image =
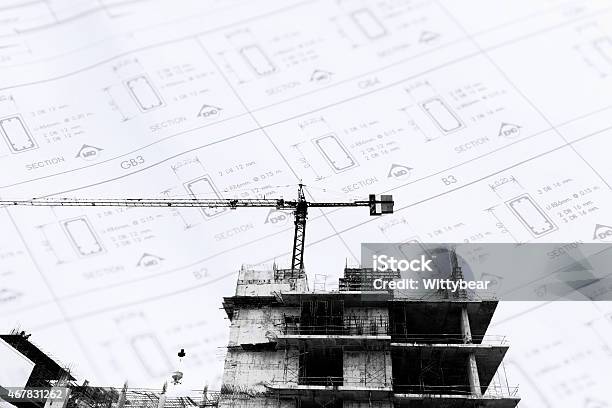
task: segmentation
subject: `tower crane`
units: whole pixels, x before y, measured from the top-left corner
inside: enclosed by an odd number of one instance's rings
[[[303,184],[299,183],[298,188],[298,196],[296,200],[286,200],[282,198],[242,199],[226,199],[216,198],[212,199],[192,198],[127,198],[123,199],[97,198],[36,198],[24,200],[0,200],[0,206],[71,206],[126,207],[195,207],[218,208],[223,207],[233,209],[245,207],[270,207],[279,210],[292,210],[294,214],[294,221],[295,225],[291,266],[291,270],[300,270],[304,268],[303,258],[306,232],[306,224],[309,208],[362,207],[369,207],[371,216],[393,213],[393,199],[391,195],[385,195],[377,196],[371,193],[368,200],[360,200],[345,202],[311,202],[306,200],[304,193]]]

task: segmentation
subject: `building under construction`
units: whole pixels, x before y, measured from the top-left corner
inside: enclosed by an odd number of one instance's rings
[[[497,300],[477,298],[464,292],[458,295],[443,291],[436,291],[418,299],[399,290],[375,291],[373,279],[394,279],[400,277],[394,273],[382,274],[366,268],[346,268],[336,291],[310,291],[304,269],[274,269],[261,271],[242,268],[239,272],[235,295],[224,299],[223,306],[231,323],[221,391],[204,390],[169,396],[165,385],[158,390],[99,387],[77,383],[66,370],[32,344],[23,333],[1,337],[35,365],[26,386],[65,387],[71,391],[64,399],[41,401],[26,400],[10,401],[0,383],[0,399],[4,398],[17,408],[269,408],[410,408],[414,407],[509,408],[518,406],[517,389],[508,386],[501,362],[508,348],[505,339],[485,334],[497,305]],[[463,278],[455,257],[451,257],[450,278]],[[176,371],[171,377],[177,384],[182,375]]]
[[[517,390],[508,385],[501,364],[508,347],[504,338],[485,335],[497,304],[497,300],[475,299],[464,293],[459,297],[440,290],[424,298],[415,299],[403,295],[401,291],[374,291],[372,282],[380,273],[361,268],[346,268],[336,291],[310,291],[305,273],[301,270],[277,270],[259,271],[243,268],[239,273],[235,295],[224,299],[224,308],[231,323],[230,334],[219,403],[219,407],[270,407],[289,408],[342,407],[347,408],[374,407],[476,407],[509,408],[518,405]]]

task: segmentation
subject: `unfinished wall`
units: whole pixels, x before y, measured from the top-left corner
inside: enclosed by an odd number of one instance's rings
[[[236,290],[236,296],[271,296],[275,293],[288,292],[304,292],[308,291],[308,287],[306,278],[297,278],[293,279],[287,278],[279,279],[275,279],[275,270],[265,270],[261,271],[249,269],[240,269]]]
[[[389,351],[361,350],[363,351],[344,351],[344,368],[343,373],[345,386],[360,387],[390,387],[392,374],[391,365],[391,356]]]
[[[389,316],[388,308],[384,307],[346,307],[344,311],[344,320],[347,325],[349,334],[354,335],[360,334],[365,335],[386,335],[388,330]]]
[[[257,344],[275,342],[278,335],[283,333],[285,316],[299,317],[299,308],[295,307],[277,307],[265,306],[263,307],[250,309],[242,308],[235,311],[230,327],[229,342],[229,346],[235,346],[243,344]]]
[[[262,351],[255,351],[236,349],[228,349],[225,361],[225,365],[223,379],[223,384],[230,386],[233,390],[245,392],[263,392],[267,390],[266,385],[282,383],[297,384],[298,364],[299,360],[297,351],[290,350]]]
[[[288,399],[279,399],[272,397],[254,397],[242,395],[224,395],[220,398],[218,408],[295,408],[296,404],[294,400]]]

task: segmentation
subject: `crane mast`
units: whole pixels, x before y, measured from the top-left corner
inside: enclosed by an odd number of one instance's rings
[[[294,233],[294,241],[293,245],[291,269],[294,270],[300,270],[304,268],[303,261],[303,255],[305,242],[306,226],[308,207],[308,203],[305,198],[302,186],[300,183],[298,191],[298,201],[294,213],[294,222],[295,226]]]
[[[292,270],[301,270],[305,267],[303,262],[308,211],[309,207],[317,208],[358,207],[365,206],[369,207],[371,216],[393,213],[393,199],[391,195],[382,195],[378,197],[370,193],[368,200],[360,200],[345,202],[310,202],[306,200],[302,183],[298,185],[298,195],[296,200],[286,200],[282,198],[268,199],[212,199],[190,198],[184,199],[162,198],[127,198],[123,199],[97,198],[37,198],[22,200],[0,200],[0,206],[67,206],[130,207],[197,207],[216,208],[223,207],[232,209],[248,207],[263,208],[274,208],[278,210],[292,210],[294,214],[294,236],[291,267]]]

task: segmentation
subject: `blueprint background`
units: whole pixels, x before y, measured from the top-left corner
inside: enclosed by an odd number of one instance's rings
[[[332,289],[345,264],[357,263],[360,242],[595,242],[611,240],[612,208],[610,152],[612,131],[612,5],[611,1],[453,0],[185,1],[72,0],[10,1],[0,3],[0,125],[0,197],[189,197],[189,185],[201,197],[294,197],[298,181],[304,181],[309,199],[324,201],[358,199],[370,193],[393,193],[396,213],[373,219],[359,209],[310,211],[305,262],[311,285]],[[207,213],[196,209],[20,208],[0,208],[0,332],[19,326],[32,334],[32,340],[93,384],[160,387],[176,364],[176,351],[186,349],[184,386],[219,388],[228,323],[221,308],[221,297],[232,295],[238,270],[243,264],[288,266],[293,227],[289,214],[253,209]],[[505,363],[509,381],[520,386],[521,407],[609,407],[612,307],[609,302],[509,302],[500,304],[489,333],[507,335],[512,342]],[[524,211],[511,209],[518,197]]]

